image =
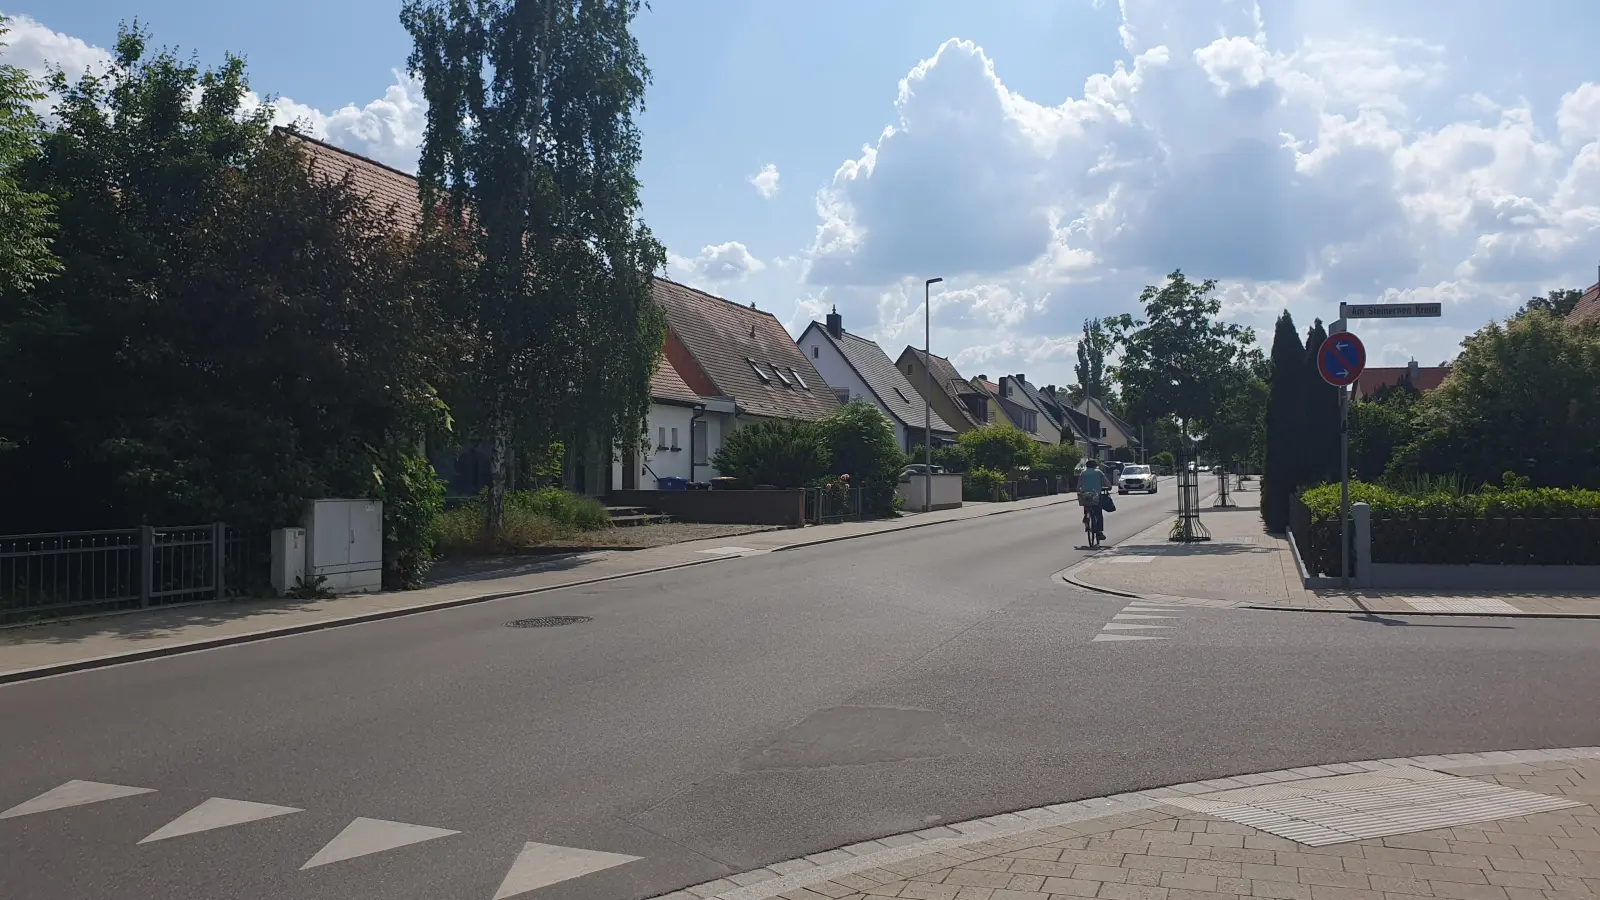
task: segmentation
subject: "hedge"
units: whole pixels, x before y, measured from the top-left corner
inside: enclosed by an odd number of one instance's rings
[[[1477,493],[1463,494],[1440,490],[1412,496],[1380,485],[1351,482],[1350,503],[1365,502],[1372,508],[1372,562],[1377,563],[1420,564],[1549,565],[1600,565],[1600,491],[1580,489],[1487,488]],[[1314,574],[1338,574],[1339,485],[1325,485],[1306,491],[1295,506],[1295,538],[1303,560]]]

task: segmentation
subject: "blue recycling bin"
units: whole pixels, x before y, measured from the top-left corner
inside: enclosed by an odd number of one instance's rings
[[[688,483],[686,478],[675,476],[667,476],[657,478],[657,486],[659,490],[668,491],[683,491],[687,490]]]

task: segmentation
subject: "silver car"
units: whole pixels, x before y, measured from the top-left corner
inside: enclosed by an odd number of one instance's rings
[[[1133,492],[1157,493],[1158,478],[1151,466],[1131,464],[1123,468],[1118,486],[1118,494],[1125,494]]]

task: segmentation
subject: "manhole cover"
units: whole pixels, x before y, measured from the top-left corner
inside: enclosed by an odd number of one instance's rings
[[[507,627],[518,628],[546,628],[585,623],[592,621],[592,617],[580,616],[548,616],[515,620],[507,623]]]

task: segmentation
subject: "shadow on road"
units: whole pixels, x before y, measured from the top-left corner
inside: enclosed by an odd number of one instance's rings
[[[1516,626],[1506,625],[1468,624],[1464,623],[1459,624],[1429,621],[1418,622],[1403,620],[1368,612],[1363,615],[1353,615],[1349,617],[1352,621],[1372,623],[1388,626],[1395,626],[1441,628],[1453,628],[1503,630],[1513,630]]]

